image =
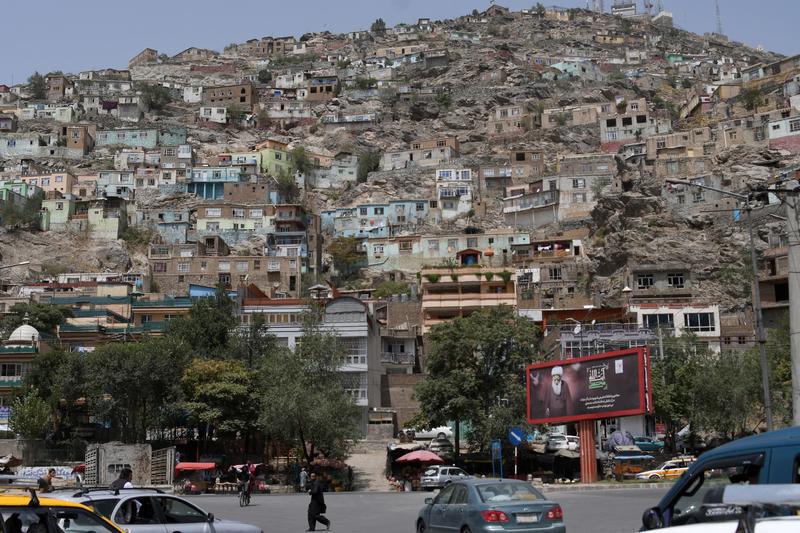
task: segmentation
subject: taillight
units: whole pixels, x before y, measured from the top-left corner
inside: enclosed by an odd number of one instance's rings
[[[485,522],[508,522],[509,520],[508,515],[501,511],[493,510],[485,510],[480,512],[481,517],[483,518]]]
[[[563,520],[563,513],[562,509],[558,504],[547,511],[546,517],[550,520]]]

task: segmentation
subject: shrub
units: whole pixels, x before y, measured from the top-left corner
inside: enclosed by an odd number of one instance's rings
[[[441,277],[439,274],[425,274],[424,276],[426,280],[430,283],[438,283]]]
[[[494,273],[492,272],[485,272],[484,275],[485,279],[490,282],[492,281],[494,277]]]
[[[505,283],[509,283],[511,279],[512,275],[512,273],[507,271],[503,271],[498,274],[498,275],[503,281]]]
[[[459,278],[459,275],[456,273],[452,273],[451,272],[450,277],[453,282],[457,282]]]

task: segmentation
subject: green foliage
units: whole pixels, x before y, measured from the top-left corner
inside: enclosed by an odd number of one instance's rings
[[[396,295],[410,294],[410,288],[408,284],[395,281],[388,280],[381,282],[373,293],[373,298],[387,298]]]
[[[0,214],[2,214],[3,226],[9,229],[39,230],[41,222],[41,210],[43,195],[41,192],[27,198],[19,205],[12,201],[6,202],[0,205]]]
[[[439,274],[425,274],[424,277],[429,283],[438,283],[441,277]]]
[[[371,88],[376,85],[377,81],[373,78],[368,78],[358,77],[354,82],[355,88],[359,90],[367,90]]]
[[[328,252],[333,259],[336,270],[346,276],[358,270],[366,254],[362,251],[359,240],[354,237],[336,237],[328,246]]]
[[[258,71],[257,78],[260,83],[269,83],[272,79],[272,74],[270,70],[268,69],[263,69]]]
[[[508,271],[503,271],[497,274],[502,280],[503,282],[507,284],[511,281],[512,273]]]
[[[163,110],[172,100],[170,92],[166,87],[158,84],[149,84],[139,83],[136,88],[142,98],[142,102],[149,110],[159,111]]]
[[[691,80],[687,78],[684,78],[681,83],[683,88],[685,89],[689,89],[692,88],[693,84]]]
[[[64,323],[66,318],[70,318],[74,315],[70,309],[53,305],[48,305],[32,303],[17,303],[12,306],[9,311],[0,321],[0,331],[5,339],[15,329],[23,324],[24,320],[27,314],[29,324],[41,333],[55,334],[58,325]]]
[[[342,380],[347,378],[338,371],[345,362],[345,351],[339,337],[320,329],[320,316],[309,312],[304,318],[302,342],[292,351],[276,352],[273,356],[266,358],[260,370],[258,385],[262,401],[259,422],[264,431],[272,437],[300,445],[309,463],[318,449],[328,456],[343,457],[351,440],[355,438],[359,409],[345,390]],[[350,384],[348,388],[359,388]]]
[[[382,18],[378,18],[377,20],[373,22],[369,30],[374,33],[381,34],[385,33],[386,29],[386,24]]]
[[[290,150],[293,171],[305,174],[311,168],[312,164],[304,147],[299,145]]]
[[[203,357],[224,357],[230,341],[231,329],[236,325],[236,321],[232,314],[233,303],[223,290],[219,289],[214,297],[197,299],[188,315],[174,319],[169,322],[168,335],[189,347],[193,353]]]
[[[453,282],[457,282],[459,278],[459,275],[456,273],[454,272],[450,274],[450,277]]]
[[[182,404],[199,425],[207,424],[215,428],[217,433],[226,436],[235,436],[255,428],[258,411],[258,398],[253,372],[249,370],[242,361],[234,360],[196,359],[184,370],[181,381],[187,400]]]
[[[616,105],[617,113],[622,114],[626,113],[628,105],[628,103],[626,99],[621,99]]]
[[[244,118],[245,114],[243,109],[237,104],[235,103],[230,105],[226,108],[227,116],[228,120],[232,122],[237,122]]]
[[[535,360],[539,351],[540,333],[532,322],[517,315],[511,307],[501,306],[476,312],[465,318],[459,318],[434,326],[429,333],[427,361],[428,376],[415,387],[415,395],[421,406],[419,419],[433,426],[444,424],[452,420],[469,423],[468,439],[473,447],[485,447],[493,437],[504,434],[508,426],[525,419],[525,404],[524,367]]]
[[[127,226],[121,235],[121,239],[132,246],[147,246],[151,241],[153,235],[153,231],[147,227],[138,225],[139,226]]]
[[[277,191],[282,202],[287,203],[296,203],[299,197],[300,191],[293,174],[281,169],[276,178]]]
[[[556,115],[556,122],[558,126],[562,127],[566,125],[568,120],[568,117],[566,113],[560,113]]]
[[[494,273],[492,272],[485,272],[484,275],[485,279],[490,282],[492,281],[494,277]]]
[[[12,431],[27,439],[32,439],[43,438],[46,434],[50,426],[50,418],[51,410],[47,403],[37,395],[35,391],[31,391],[23,397],[19,397],[13,402],[9,426]]]
[[[543,4],[539,2],[538,1],[535,7],[535,11],[540,19],[544,17],[546,10]]]
[[[436,101],[438,106],[444,109],[449,109],[452,104],[452,97],[448,90],[441,90],[436,92]]]
[[[366,182],[368,174],[379,169],[380,165],[380,153],[376,151],[368,151],[359,155],[358,159],[357,180],[360,184]]]
[[[756,111],[757,109],[765,104],[762,92],[759,88],[756,87],[742,91],[740,98],[745,109],[749,111]]]
[[[28,83],[31,95],[32,98],[38,100],[45,99],[47,94],[47,90],[45,77],[36,70],[28,79]]]
[[[337,69],[346,69],[350,66],[351,62],[349,59],[344,59],[337,61],[336,66]]]

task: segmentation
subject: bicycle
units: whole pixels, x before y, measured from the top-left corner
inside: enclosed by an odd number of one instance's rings
[[[246,490],[246,484],[242,484],[239,491],[239,503],[240,507],[244,507],[250,505],[250,494],[249,490]]]

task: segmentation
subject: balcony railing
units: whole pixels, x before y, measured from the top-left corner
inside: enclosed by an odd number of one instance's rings
[[[385,364],[409,365],[413,365],[415,362],[415,354],[411,353],[402,353],[386,352],[382,352],[381,357],[381,362]]]

